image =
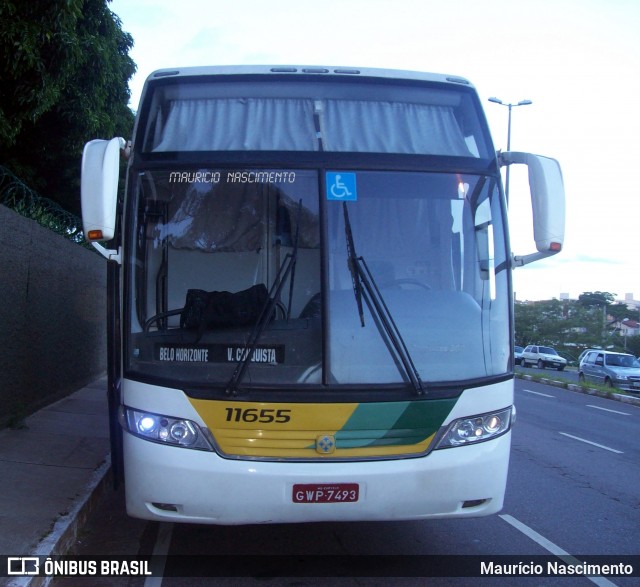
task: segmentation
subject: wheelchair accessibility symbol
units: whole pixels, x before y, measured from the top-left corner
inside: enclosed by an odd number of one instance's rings
[[[327,200],[353,201],[357,201],[356,174],[351,172],[326,172],[326,184]]]

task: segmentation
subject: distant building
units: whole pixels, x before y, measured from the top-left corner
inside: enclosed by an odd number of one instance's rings
[[[626,319],[621,321],[617,321],[615,324],[615,328],[620,336],[629,337],[640,335],[640,323],[635,320]]]
[[[639,307],[640,309],[640,301],[634,299],[634,294],[632,293],[626,293],[625,296],[623,303],[625,303],[626,304],[628,309],[633,310],[638,310]]]

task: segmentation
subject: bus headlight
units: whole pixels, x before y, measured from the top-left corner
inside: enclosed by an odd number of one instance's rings
[[[458,419],[450,423],[434,449],[448,448],[467,445],[474,443],[486,441],[497,437],[505,433],[510,429],[512,421],[512,408],[510,407],[499,411]]]
[[[210,451],[214,450],[204,430],[191,420],[178,418],[141,411],[121,406],[119,418],[121,425],[132,434],[144,439],[168,445]]]

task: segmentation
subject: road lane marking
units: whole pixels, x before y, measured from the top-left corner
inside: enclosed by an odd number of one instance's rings
[[[534,530],[510,515],[506,514],[500,514],[499,517],[521,532],[552,554],[563,560],[566,564],[573,565],[580,565],[582,562],[557,545],[552,542]],[[603,577],[597,576],[592,576],[582,575],[600,587],[616,587],[616,584]]]
[[[563,432],[559,432],[559,434],[594,446],[619,454],[623,454],[623,452],[591,441]]]
[[[161,587],[165,568],[165,561],[168,554],[171,541],[173,527],[173,523],[167,523],[163,522],[159,524],[158,532],[152,555],[152,570],[153,576],[150,576],[145,579],[144,587]]]
[[[556,396],[535,391],[527,389],[524,389],[522,390],[528,393],[551,398],[556,398]]]
[[[605,411],[622,415],[630,416],[631,414],[619,411],[601,407],[600,406],[590,405],[585,406],[588,407]]]

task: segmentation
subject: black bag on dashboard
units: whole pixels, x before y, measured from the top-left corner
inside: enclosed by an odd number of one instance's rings
[[[196,289],[188,289],[185,305],[181,313],[180,327],[187,329],[198,329],[201,333],[206,329],[241,326],[255,324],[267,302],[268,294],[265,284],[257,284],[245,290],[234,293],[223,291],[208,292]]]

